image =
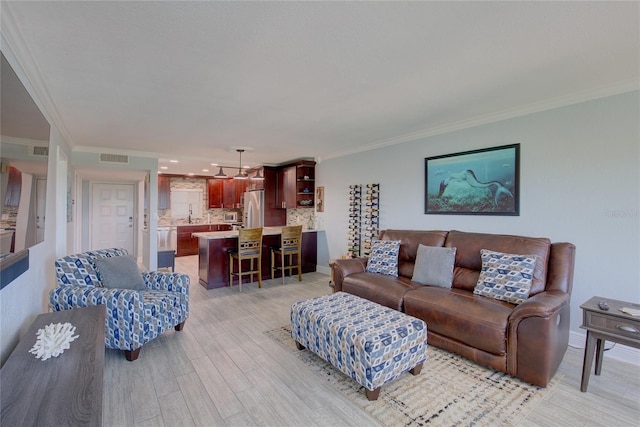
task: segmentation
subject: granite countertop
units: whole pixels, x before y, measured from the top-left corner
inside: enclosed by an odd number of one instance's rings
[[[236,231],[230,231],[204,232],[192,233],[192,236],[209,240],[223,239],[230,238],[237,238],[240,231],[234,230]],[[279,227],[263,227],[263,236],[270,235],[277,235],[281,234],[282,227],[278,226]],[[303,230],[303,233],[314,232],[319,231],[314,229],[315,230]]]
[[[222,225],[233,225],[238,223],[220,222],[211,222],[210,223],[206,223],[178,224],[170,224],[158,225],[157,228],[169,228],[186,227],[191,226]]]

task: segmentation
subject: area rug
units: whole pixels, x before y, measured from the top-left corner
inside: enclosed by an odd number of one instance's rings
[[[364,388],[313,353],[307,350],[298,351],[290,334],[289,325],[265,332],[267,336],[295,355],[299,360],[327,381],[335,388],[386,426],[420,426],[424,425],[451,426],[514,426],[524,419],[559,381],[562,375],[557,374],[545,389],[521,381],[506,374],[483,367],[452,353],[430,346],[428,348],[427,359],[420,374],[416,376],[406,373],[394,381],[383,386],[377,401],[368,401],[364,393]]]

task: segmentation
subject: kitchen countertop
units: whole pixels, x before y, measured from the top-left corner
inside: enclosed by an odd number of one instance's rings
[[[205,232],[200,232],[192,233],[192,236],[209,240],[221,239],[232,238],[237,238],[239,233],[236,229],[235,231],[231,231]],[[263,227],[263,236],[270,235],[279,235],[282,231],[282,227],[278,226],[279,227]],[[315,230],[303,230],[303,233],[314,232],[319,231],[314,229]]]
[[[197,226],[218,225],[230,225],[230,226],[235,224],[237,225],[239,223],[221,222],[212,222],[208,223],[204,223],[180,224],[174,224],[158,225],[157,227],[158,229],[163,228],[173,228],[182,227]]]

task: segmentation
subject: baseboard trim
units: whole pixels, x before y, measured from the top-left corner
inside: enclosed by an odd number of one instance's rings
[[[613,342],[607,341],[604,348],[611,348],[611,349],[604,352],[605,359],[608,357],[633,364],[640,367],[640,349],[638,349],[620,344],[615,344],[615,347],[612,348]],[[569,342],[570,346],[575,348],[584,349],[586,340],[586,332],[580,332],[570,331]]]
[[[316,268],[316,272],[328,275],[332,274],[331,273],[331,268],[327,266],[317,265]]]

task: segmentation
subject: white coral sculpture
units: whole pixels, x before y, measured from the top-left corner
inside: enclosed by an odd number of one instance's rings
[[[33,347],[28,352],[36,355],[35,356],[43,361],[52,357],[56,357],[63,353],[66,349],[70,348],[70,343],[79,337],[75,334],[76,327],[67,322],[63,324],[59,323],[54,324],[52,323],[37,331],[37,337],[36,342]]]

